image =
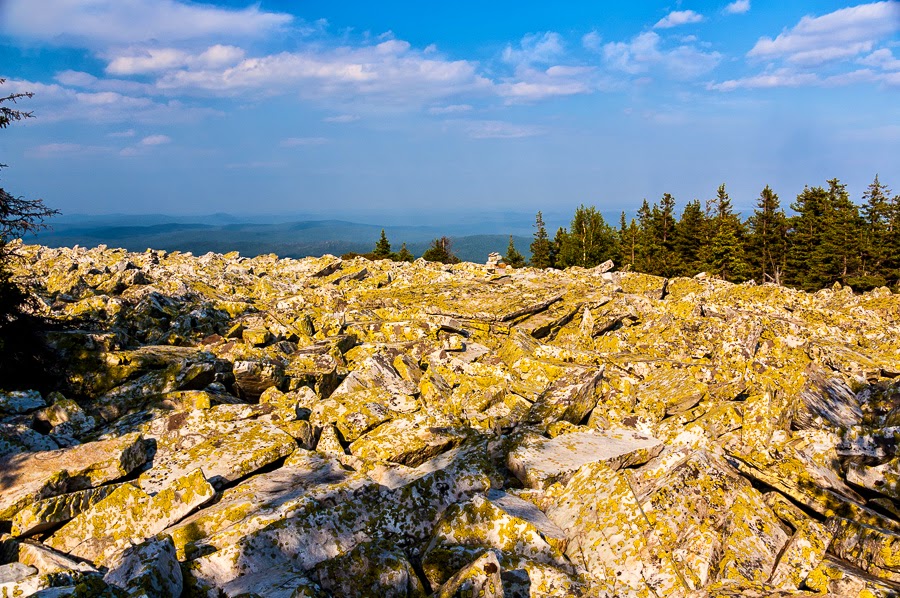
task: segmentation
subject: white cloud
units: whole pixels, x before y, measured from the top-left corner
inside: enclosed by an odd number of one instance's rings
[[[765,89],[785,87],[797,87],[820,83],[820,79],[815,74],[807,73],[796,73],[784,69],[771,73],[757,75],[745,78],[725,81],[708,85],[708,89],[727,92],[742,89]]]
[[[133,129],[126,129],[128,130],[119,131],[110,133],[106,136],[114,138],[128,138],[136,136],[136,131]]]
[[[4,86],[4,92],[15,93],[34,92],[35,96],[30,102],[29,109],[35,112],[35,125],[68,120],[96,123],[134,122],[147,123],[162,123],[191,122],[205,117],[222,115],[218,110],[188,106],[177,100],[158,102],[146,97],[142,97],[111,91],[84,91],[57,84],[51,84],[22,80],[8,80]]]
[[[508,44],[503,53],[503,60],[509,63],[525,65],[536,63],[546,64],[551,62],[564,53],[564,46],[561,36],[555,32],[546,32],[542,34],[530,34],[523,37],[516,48]]]
[[[661,69],[669,75],[677,79],[691,79],[713,70],[722,61],[722,55],[717,52],[706,52],[693,45],[684,44],[671,49],[660,49],[661,38],[657,33],[650,31],[638,35],[629,42],[609,42],[603,48],[603,56],[607,65],[613,69],[634,75],[646,73],[655,68]]]
[[[812,66],[849,58],[872,50],[874,44],[900,30],[900,2],[890,0],[841,9],[819,17],[805,16],[792,29],[784,31],[775,38],[761,37],[747,55],[752,58],[767,59],[783,59],[793,64]]]
[[[292,138],[287,138],[281,141],[280,146],[283,147],[292,147],[311,146],[322,145],[328,142],[327,138],[319,137],[290,137]]]
[[[162,134],[157,134],[153,135],[147,136],[140,141],[140,145],[145,146],[155,146],[170,143],[171,139],[170,137]]]
[[[751,7],[751,3],[750,0],[737,0],[727,5],[724,9],[725,14],[744,14],[750,11]]]
[[[40,0],[40,6],[36,7],[35,0],[6,0],[0,7],[0,21],[5,22],[5,34],[65,45],[76,44],[93,48],[153,41],[160,43],[189,40],[260,36],[286,25],[294,19],[290,14],[261,11],[258,4],[242,9],[225,9],[197,3],[187,3],[176,0]]]
[[[473,106],[466,104],[452,104],[454,105],[441,106],[437,106],[429,108],[428,113],[436,115],[455,114],[467,112],[472,110]]]
[[[490,120],[480,120],[476,121],[461,121],[463,129],[471,138],[478,139],[512,139],[530,137],[540,135],[545,133],[544,129],[539,127],[526,125],[519,125],[502,121]]]
[[[882,48],[859,60],[861,64],[868,66],[876,67],[881,69],[890,71],[895,70],[900,70],[900,59],[895,58],[891,50],[887,48]]]
[[[491,81],[478,74],[475,64],[464,60],[446,60],[441,57],[412,50],[407,42],[389,40],[378,44],[353,48],[344,47],[329,49],[313,47],[301,52],[287,52],[256,58],[247,58],[229,68],[181,69],[164,73],[154,84],[163,93],[216,92],[227,96],[249,91],[269,93],[297,90],[306,98],[330,98],[338,96],[345,101],[348,97],[379,95],[390,99],[395,104],[416,104],[428,99],[466,92],[491,90]]]
[[[900,85],[900,72],[877,72],[870,69],[862,69],[826,76],[821,76],[815,73],[803,72],[798,72],[788,68],[782,68],[771,72],[734,80],[730,80],[719,83],[711,83],[707,85],[707,89],[728,92],[743,89],[759,89],[790,88],[811,86],[826,87],[838,87],[863,84],[876,84],[892,86]]]
[[[114,92],[126,95],[140,96],[154,93],[153,87],[149,84],[120,79],[98,78],[88,73],[78,71],[68,70],[57,73],[53,79],[65,86],[79,88],[96,92]]]
[[[661,56],[658,46],[660,39],[659,35],[654,32],[645,32],[635,37],[629,42],[610,42],[603,46],[603,56],[607,64],[613,68],[631,74],[646,72],[652,64],[658,62]]]
[[[691,10],[686,10],[682,11],[675,11],[671,12],[665,17],[657,22],[653,27],[656,29],[663,29],[701,22],[704,20],[704,16]]]
[[[582,36],[582,46],[586,49],[593,51],[600,51],[602,44],[602,36],[596,31],[592,31]]]
[[[193,54],[173,48],[133,48],[124,55],[112,57],[105,70],[108,74],[124,76],[168,71],[182,67],[203,68],[218,68],[231,66],[239,62],[244,58],[245,54],[241,48],[217,44],[210,47],[200,54]]]
[[[329,123],[340,124],[344,124],[354,122],[359,120],[361,118],[357,115],[353,114],[343,114],[324,118],[323,122]]]
[[[593,90],[588,81],[593,69],[585,67],[574,67],[557,65],[542,71],[521,68],[517,70],[515,79],[498,85],[498,92],[512,101],[532,101],[555,96],[563,96],[588,93]]]

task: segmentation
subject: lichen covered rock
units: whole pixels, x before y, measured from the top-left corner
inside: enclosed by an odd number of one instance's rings
[[[18,245],[20,274],[32,279],[46,316],[68,326],[47,335],[67,378],[58,393],[0,393],[0,528],[16,534],[0,538],[0,567],[17,592],[49,596],[189,595],[194,596],[495,596],[700,597],[829,595],[872,598],[900,594],[900,367],[900,300],[885,289],[857,296],[845,289],[809,294],[772,285],[732,284],[709,277],[667,279],[603,267],[537,270],[473,264],[400,263],[329,257],[298,259],[97,248],[55,249]]]

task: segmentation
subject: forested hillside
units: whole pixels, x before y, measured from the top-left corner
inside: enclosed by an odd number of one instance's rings
[[[900,198],[876,177],[857,204],[852,201],[844,184],[837,179],[828,180],[826,186],[806,187],[790,205],[793,215],[787,216],[776,193],[767,185],[760,194],[754,211],[745,221],[736,213],[724,184],[719,187],[716,196],[703,205],[698,199],[687,203],[678,217],[675,198],[667,193],[652,206],[645,200],[630,222],[622,212],[618,227],[608,224],[596,207],[579,206],[568,228],[559,228],[553,238],[549,238],[540,212],[536,218],[531,264],[536,267],[596,266],[608,259],[637,271],[664,276],[692,276],[702,272],[733,282],[774,282],[813,291],[838,282],[860,291],[897,283],[900,278]]]

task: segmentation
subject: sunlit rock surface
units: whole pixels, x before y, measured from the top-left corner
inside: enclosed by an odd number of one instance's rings
[[[866,598],[900,595],[900,303],[886,288],[860,296],[840,287],[809,294],[769,285],[735,285],[707,278],[670,280],[602,267],[592,270],[508,270],[498,265],[371,262],[324,257],[300,260],[95,249],[18,246],[17,274],[30,282],[46,315],[62,324],[47,335],[64,378],[58,392],[0,391],[0,596],[492,596],[678,597],[827,595]]]

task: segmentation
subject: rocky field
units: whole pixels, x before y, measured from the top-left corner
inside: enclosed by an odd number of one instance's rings
[[[48,334],[66,378],[60,392],[0,392],[0,596],[524,597],[893,596],[900,592],[900,345],[900,298],[883,289],[859,296],[844,288],[809,294],[778,287],[589,270],[509,270],[494,265],[344,261],[330,256],[298,260],[115,250],[21,246],[21,274],[31,277],[47,315],[66,325]]]

